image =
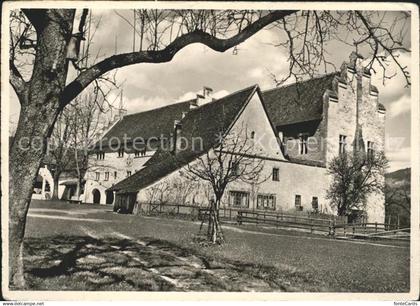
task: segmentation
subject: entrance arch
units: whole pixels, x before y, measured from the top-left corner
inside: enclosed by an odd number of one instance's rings
[[[101,199],[100,191],[97,189],[93,189],[92,191],[93,199],[93,203],[96,204],[100,204],[100,197]]]
[[[106,191],[106,204],[108,205],[113,204],[114,199],[114,195],[113,191]]]

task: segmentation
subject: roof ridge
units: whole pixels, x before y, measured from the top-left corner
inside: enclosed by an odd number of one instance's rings
[[[170,104],[166,105],[156,108],[148,110],[138,112],[125,115],[124,117],[126,117],[140,114],[155,111],[162,110],[162,109],[176,105],[177,105],[193,101],[196,98],[188,100],[187,100]]]
[[[254,84],[254,85],[249,86],[245,88],[238,90],[220,98],[216,99],[212,101],[201,105],[194,109],[193,109],[189,111],[194,111],[198,110],[203,107],[207,105],[209,105],[217,102],[221,100],[229,97],[233,95],[238,94],[245,91],[250,89],[259,88],[259,86],[258,84]]]
[[[282,89],[295,85],[299,83],[305,83],[314,80],[320,79],[326,77],[331,76],[335,74],[340,74],[338,73],[340,72],[337,71],[333,72],[325,74],[315,77],[299,82],[295,82],[293,83],[280,86],[271,88],[272,89],[263,90],[262,93],[264,93],[278,89]]]

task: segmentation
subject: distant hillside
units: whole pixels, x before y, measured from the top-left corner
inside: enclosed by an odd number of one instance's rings
[[[410,184],[411,168],[407,168],[388,173],[385,176],[386,183],[385,194],[385,200],[386,204],[385,207],[386,223],[397,224],[402,227],[410,227],[410,213],[411,207]]]
[[[389,185],[397,185],[401,186],[404,185],[408,185],[410,184],[411,172],[411,168],[404,168],[406,169],[402,169],[389,173],[385,174],[386,183]]]

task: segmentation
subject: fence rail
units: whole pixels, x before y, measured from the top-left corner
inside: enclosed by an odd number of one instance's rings
[[[283,227],[303,229],[308,229],[311,233],[317,231],[331,233],[335,220],[333,219],[327,220],[329,219],[314,218],[282,213],[248,212],[250,211],[238,211],[237,218],[237,223],[241,225],[244,223],[273,225],[277,227]]]
[[[231,207],[221,207],[219,210],[219,218],[223,221],[230,221],[235,222],[240,225],[245,224],[267,225],[279,228],[292,228],[306,230],[312,233],[317,232],[326,233],[331,236],[338,237],[372,238],[381,239],[387,239],[408,240],[410,237],[409,229],[401,229],[397,224],[383,223],[347,223],[346,219],[335,216],[329,216],[317,217],[317,215],[313,215],[293,214],[281,212],[256,211],[240,209]],[[209,208],[203,206],[183,204],[160,204],[146,204],[142,205],[142,211],[151,214],[163,214],[181,216],[189,219],[205,221],[208,217],[209,212]]]

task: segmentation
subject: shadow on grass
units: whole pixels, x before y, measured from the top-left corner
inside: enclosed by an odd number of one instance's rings
[[[25,241],[25,253],[26,289],[35,290],[68,290],[147,291],[315,291],[322,290],[316,281],[294,271],[280,271],[276,268],[260,266],[250,263],[216,259],[207,255],[203,252],[199,252],[165,241],[142,237],[142,241],[134,241],[109,237],[99,239],[81,236],[56,236],[47,238],[30,238]],[[297,288],[293,283],[302,284]]]

